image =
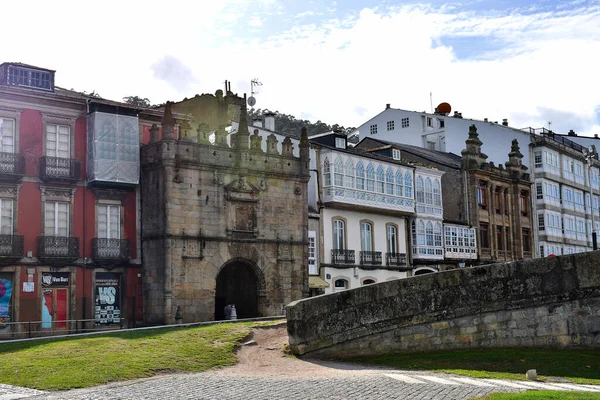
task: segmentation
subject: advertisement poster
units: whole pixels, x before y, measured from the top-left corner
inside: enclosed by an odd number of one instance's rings
[[[96,289],[95,312],[95,317],[96,325],[119,325],[121,316],[120,303],[120,274],[98,273],[96,276]]]
[[[12,291],[12,281],[4,279],[0,279],[0,330],[9,330],[11,326],[7,324],[10,323],[10,303]]]

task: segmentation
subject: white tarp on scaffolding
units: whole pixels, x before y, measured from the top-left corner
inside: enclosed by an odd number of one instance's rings
[[[139,123],[137,117],[97,112],[88,115],[87,177],[89,181],[99,181],[138,184],[140,171],[139,152]]]

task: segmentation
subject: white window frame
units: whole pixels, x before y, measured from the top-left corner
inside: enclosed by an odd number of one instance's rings
[[[316,235],[316,231],[308,231],[308,261],[309,275],[318,275],[319,273],[318,271],[317,256]]]
[[[70,203],[65,201],[58,201],[50,200],[44,202],[44,236],[63,237],[69,237],[71,229],[70,224]],[[66,205],[66,235],[58,235],[59,223],[59,205]],[[52,217],[54,221],[54,226],[53,233],[48,234],[48,229],[47,222],[49,217]],[[53,204],[53,215],[49,216],[47,214],[49,210],[47,206],[49,204]]]
[[[368,221],[364,221],[360,223],[361,231],[361,250],[365,252],[373,252],[373,224]]]
[[[97,237],[103,239],[121,239],[122,232],[121,213],[121,204],[99,203],[97,207]],[[100,231],[100,218],[101,208],[106,208],[106,236],[101,236]],[[114,229],[111,224],[111,211],[115,209],[117,210],[117,222],[118,226],[116,230],[117,234],[117,237],[111,237],[111,233]]]
[[[11,198],[0,198],[0,234],[5,235],[14,235],[14,217],[15,215],[14,210],[15,204],[15,200]],[[6,225],[4,224],[2,212],[6,204],[10,204],[10,224],[7,229],[5,229]]]
[[[389,120],[391,121],[387,121],[387,131],[393,131],[395,128],[394,124],[394,120]]]
[[[377,124],[373,124],[371,125],[370,126],[370,134],[373,135],[378,133],[377,130]]]
[[[408,117],[406,117],[401,119],[401,127],[404,128],[408,128],[410,124],[410,121]]]
[[[345,149],[346,147],[346,143],[345,139],[340,137],[336,137],[335,140],[335,147],[338,148]]]
[[[401,154],[400,150],[396,149],[392,149],[392,158],[395,160],[400,160],[401,158]]]
[[[396,225],[388,224],[386,228],[386,232],[387,252],[390,254],[399,254],[398,247],[398,230]]]

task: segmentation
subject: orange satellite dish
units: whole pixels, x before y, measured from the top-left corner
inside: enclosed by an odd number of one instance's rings
[[[437,108],[438,113],[447,114],[449,114],[450,113],[452,109],[450,104],[445,102],[441,103],[440,103]]]
[[[546,257],[555,257],[555,254],[550,254]]]

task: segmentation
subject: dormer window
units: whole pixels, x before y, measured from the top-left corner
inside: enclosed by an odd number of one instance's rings
[[[53,90],[53,71],[45,70],[22,65],[15,65],[6,63],[2,65],[4,71],[0,75],[4,75],[6,80],[2,83],[12,86],[26,87],[45,90]]]
[[[394,160],[400,160],[401,158],[400,150],[396,149],[392,149],[392,156]]]
[[[346,143],[345,139],[340,137],[336,137],[335,140],[335,147],[338,148],[345,149],[346,147]]]

